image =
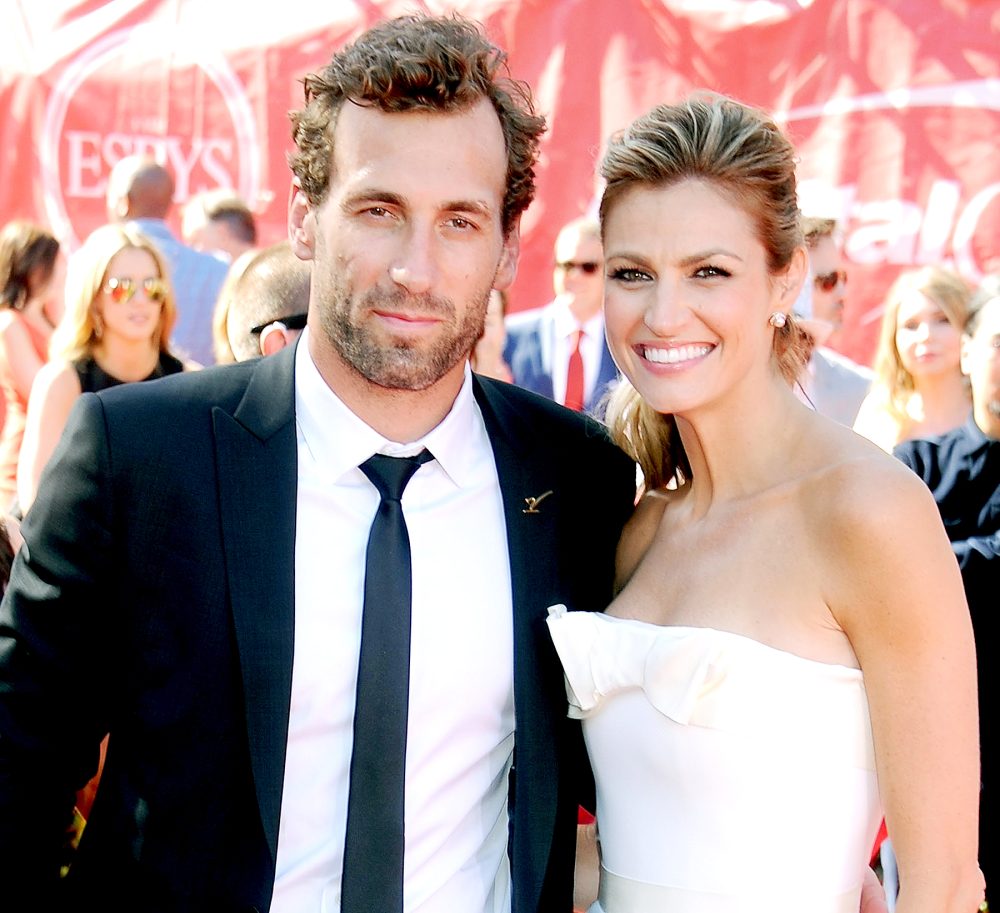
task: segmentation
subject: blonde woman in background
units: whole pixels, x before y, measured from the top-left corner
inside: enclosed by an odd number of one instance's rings
[[[169,283],[166,264],[153,242],[129,226],[107,225],[93,232],[75,257],[63,318],[51,339],[48,363],[39,371],[30,396],[25,431],[18,468],[17,487],[19,506],[25,511],[34,499],[40,476],[59,439],[73,405],[83,392],[95,392],[124,383],[149,380],[182,371],[185,365],[168,351],[168,342],[176,313],[174,296]]]
[[[901,273],[887,294],[878,345],[874,361],[875,378],[854,424],[854,430],[888,451],[902,441],[935,436],[961,425],[968,416],[971,406],[967,383],[960,369],[961,338],[971,291],[961,276],[939,267],[926,267]]]

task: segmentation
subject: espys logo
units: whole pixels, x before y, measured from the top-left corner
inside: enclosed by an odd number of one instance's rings
[[[40,162],[46,212],[54,232],[73,248],[92,229],[105,221],[104,201],[109,173],[118,160],[132,154],[150,154],[169,167],[176,180],[175,199],[182,202],[200,190],[220,186],[232,187],[253,206],[261,192],[261,154],[254,117],[244,88],[224,58],[192,33],[151,23],[107,34],[69,64],[54,87],[46,108],[40,148]]]

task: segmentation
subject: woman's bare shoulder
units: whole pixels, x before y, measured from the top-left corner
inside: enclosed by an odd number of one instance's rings
[[[616,558],[616,572],[615,591],[620,591],[632,575],[648,549],[660,525],[665,511],[670,503],[683,496],[683,490],[657,489],[645,493],[639,501],[620,538]]]
[[[81,391],[79,377],[73,364],[60,360],[46,362],[39,370],[32,387],[32,398],[36,399],[41,398],[78,396]]]

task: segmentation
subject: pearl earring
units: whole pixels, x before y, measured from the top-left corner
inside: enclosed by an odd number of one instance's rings
[[[768,319],[768,323],[774,328],[779,329],[785,326],[787,321],[787,315],[783,312],[778,311],[771,314]]]

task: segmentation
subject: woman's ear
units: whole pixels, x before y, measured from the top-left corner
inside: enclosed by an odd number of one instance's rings
[[[792,311],[808,274],[809,266],[808,252],[804,246],[799,246],[795,250],[787,267],[777,282],[780,304],[785,311]]]

